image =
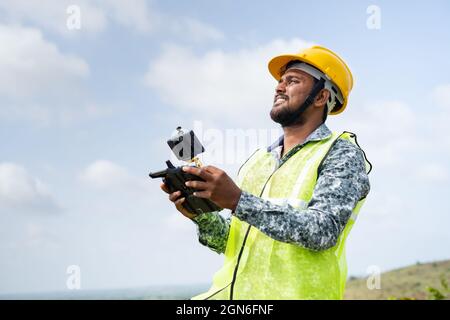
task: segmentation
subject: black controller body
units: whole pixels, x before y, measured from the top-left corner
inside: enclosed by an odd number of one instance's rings
[[[168,168],[158,172],[151,173],[148,175],[152,178],[163,178],[163,181],[168,188],[170,193],[181,191],[181,197],[186,198],[182,205],[189,211],[195,214],[199,214],[223,210],[209,199],[200,198],[193,195],[196,190],[185,185],[185,181],[204,181],[203,179],[195,175],[184,172],[181,167],[175,167],[170,161],[166,161]]]

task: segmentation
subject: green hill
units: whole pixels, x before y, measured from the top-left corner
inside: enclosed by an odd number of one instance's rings
[[[345,298],[349,300],[360,299],[376,300],[395,299],[436,299],[441,294],[448,299],[450,299],[450,292],[447,284],[450,282],[450,260],[427,263],[421,263],[403,268],[390,271],[381,274],[380,289],[368,290],[367,278],[351,278],[347,283]]]

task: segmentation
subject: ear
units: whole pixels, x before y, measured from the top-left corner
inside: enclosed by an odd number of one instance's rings
[[[317,107],[321,107],[325,105],[330,96],[330,92],[326,89],[322,89],[317,95],[314,100],[314,106]]]

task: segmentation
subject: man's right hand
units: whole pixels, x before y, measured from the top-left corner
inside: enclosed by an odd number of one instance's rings
[[[182,192],[178,191],[173,193],[170,193],[167,187],[163,182],[160,186],[162,190],[168,194],[169,194],[169,200],[173,202],[175,205],[176,209],[189,219],[192,219],[198,215],[193,213],[192,213],[182,206],[182,204],[185,200],[185,198],[184,197],[180,198]]]

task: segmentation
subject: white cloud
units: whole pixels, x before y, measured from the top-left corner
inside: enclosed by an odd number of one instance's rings
[[[450,119],[450,113],[443,110],[436,112],[429,112],[421,113],[402,101],[377,101],[358,104],[353,102],[355,109],[346,110],[343,116],[330,117],[331,127],[337,131],[351,131],[357,134],[359,143],[365,151],[368,158],[374,167],[374,174],[386,180],[407,179],[416,179],[410,183],[444,183],[448,181],[449,177],[448,169],[442,164],[450,158],[449,142],[446,138]],[[391,186],[397,184],[391,182]]]
[[[436,163],[426,163],[418,168],[417,173],[416,171],[416,176],[422,181],[433,183],[445,183],[449,181],[449,173],[448,168],[440,164]]]
[[[79,177],[81,181],[94,188],[101,190],[115,190],[119,189],[133,192],[144,193],[148,191],[150,187],[148,183],[148,179],[146,180],[136,177],[129,173],[127,169],[113,162],[106,160],[97,160],[88,166],[80,173]]]
[[[438,86],[433,90],[432,96],[434,101],[436,105],[441,107],[450,111],[450,84],[443,84]]]
[[[59,46],[47,39],[43,30],[67,34],[71,33],[66,26],[68,16],[66,9],[73,2],[50,0],[45,2],[18,0],[18,1],[0,1],[0,40],[2,44],[0,51],[0,97],[3,102],[0,108],[0,121],[5,122],[25,121],[42,126],[54,124],[66,125],[83,120],[107,116],[119,110],[123,110],[123,106],[103,106],[88,98],[87,79],[90,73],[90,68],[86,61],[77,56],[62,52]],[[96,33],[104,30],[108,21],[142,33],[151,33],[159,28],[167,33],[195,41],[220,39],[224,36],[214,28],[194,19],[184,18],[175,18],[164,14],[151,7],[151,3],[143,0],[127,1],[112,0],[102,1],[86,1],[82,0],[74,4],[81,8],[81,32]]]
[[[18,119],[27,121],[34,123],[38,123],[42,125],[47,125],[50,123],[52,116],[51,108],[35,104],[23,104],[18,106],[11,104],[5,104],[0,107],[0,119],[4,121],[14,121]]]
[[[106,117],[118,112],[117,107],[106,106],[86,103],[77,99],[75,100],[71,100],[64,104],[56,106],[48,104],[40,104],[31,102],[12,104],[6,104],[0,107],[0,119],[7,122],[23,121],[44,126],[48,126],[52,124],[59,124],[63,126],[70,125],[77,122]]]
[[[27,247],[42,250],[48,249],[53,250],[60,248],[61,246],[59,243],[57,238],[51,233],[46,230],[43,225],[38,223],[32,222],[28,222],[25,227],[25,238],[23,242],[18,244]]]
[[[125,169],[114,163],[106,160],[98,160],[93,163],[86,168],[80,176],[82,180],[90,184],[95,187],[100,188],[106,188],[123,184],[131,178]]]
[[[38,179],[30,175],[25,168],[13,163],[0,163],[0,209],[7,211],[17,211],[29,213],[44,212],[54,213],[60,210],[60,208],[46,186]]]
[[[432,104],[428,106],[427,115],[425,119],[425,123],[430,135],[433,140],[429,141],[439,141],[439,145],[441,150],[446,152],[447,157],[450,157],[450,139],[448,139],[448,131],[450,120],[450,84],[447,83],[436,86],[433,90],[431,96],[432,100]]]
[[[184,40],[188,40],[195,43],[198,43],[206,41],[217,41],[222,40],[226,37],[222,32],[212,26],[191,18],[185,18],[181,19],[175,19],[169,26],[174,34],[181,36]]]
[[[422,143],[421,139],[418,137],[417,116],[410,106],[401,101],[376,101],[364,103],[356,103],[353,100],[352,105],[356,108],[350,108],[341,115],[329,117],[329,122],[332,123],[332,128],[337,131],[351,131],[357,134],[358,140],[367,153],[370,161],[374,164],[376,168],[385,167],[395,167],[399,165],[404,165],[408,155],[412,152],[416,152],[418,144]]]
[[[47,125],[54,123],[66,125],[77,121],[107,116],[116,111],[116,106],[104,106],[88,101],[85,83],[90,73],[89,65],[82,58],[69,54],[63,53],[56,45],[45,38],[40,30],[21,26],[8,26],[0,24],[0,41],[2,45],[0,49],[0,97],[2,101],[0,108],[0,121],[26,121],[41,125]]]
[[[52,43],[45,39],[40,31],[36,29],[17,26],[10,26],[0,25],[0,41],[2,45],[0,49],[0,95],[10,98],[22,98],[32,96],[38,96],[44,92],[60,93],[62,95],[70,87],[89,75],[89,67],[87,63],[80,58],[70,55],[61,53],[59,49]]]
[[[0,2],[0,12],[3,11],[8,23],[30,23],[34,25],[66,35],[76,34],[76,31],[70,31],[67,27],[67,20],[70,16],[67,12],[67,8],[71,5],[75,5],[79,6],[81,13],[81,26],[83,31],[87,31],[95,33],[103,31],[107,24],[107,18],[104,12],[99,8],[93,5],[91,1],[79,0],[75,2],[68,0],[48,0],[44,1],[34,0],[4,0]]]
[[[259,120],[267,120],[273,98],[275,87],[275,80],[271,78],[267,68],[267,64],[271,57],[284,52],[295,52],[312,44],[300,39],[292,39],[288,41],[282,40],[274,40],[269,43],[258,47],[241,49],[237,51],[227,52],[220,50],[212,50],[200,55],[195,53],[190,48],[176,45],[166,45],[159,57],[151,61],[145,79],[146,84],[153,89],[161,98],[165,102],[181,110],[187,111],[194,116],[209,117],[217,121],[232,120],[234,124],[253,125]]]
[[[154,31],[161,21],[161,14],[153,8],[150,8],[147,1],[143,0],[131,0],[126,1],[120,0],[100,0],[96,2],[99,10],[103,10],[104,14],[113,21],[124,26],[143,33]]]
[[[28,23],[65,36],[75,36],[89,34],[97,34],[106,30],[109,24],[115,24],[143,34],[157,34],[157,30],[168,34],[172,34],[196,42],[213,40],[214,41],[223,39],[223,34],[213,27],[195,19],[186,17],[177,17],[166,14],[156,9],[151,2],[143,0],[79,0],[75,1],[69,0],[48,0],[44,1],[34,0],[21,0],[7,1],[0,1],[0,14],[3,10],[7,23]],[[72,5],[76,5],[80,11],[80,30],[71,30],[67,29],[67,20],[71,18],[71,13],[67,13],[67,8]]]

